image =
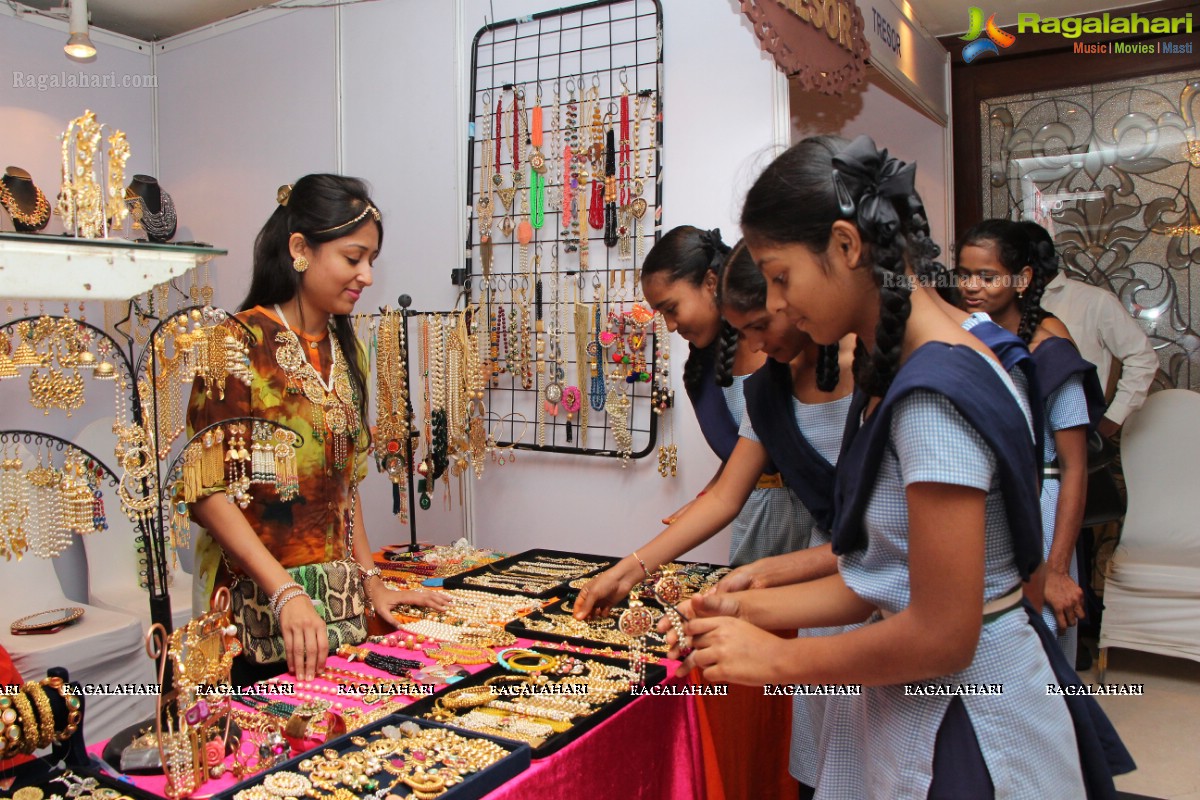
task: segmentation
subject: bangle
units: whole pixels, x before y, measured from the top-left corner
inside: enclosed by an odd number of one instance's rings
[[[23,728],[18,719],[18,713],[15,707],[12,695],[0,695],[0,721],[3,729],[0,741],[0,757],[6,756],[10,752],[14,754],[18,753],[23,734]]]
[[[651,575],[644,561],[638,554],[636,551],[633,551],[633,555],[640,565],[643,570],[644,574],[647,578]]]
[[[357,566],[363,581],[372,577],[378,577],[382,579],[382,571],[380,567],[374,566],[369,569],[364,569],[361,564],[356,563]]]
[[[285,591],[291,588],[304,588],[298,583],[294,582],[290,582],[282,585],[276,589],[269,599],[269,606],[273,609],[275,608],[277,601]]]
[[[292,600],[300,596],[307,596],[303,590],[298,588],[295,588],[280,598],[277,607],[273,608],[277,622],[285,605]]]
[[[78,728],[82,714],[82,704],[78,694],[59,677],[50,677],[43,680],[42,684],[56,690],[64,701],[67,711],[67,723],[58,741],[64,742],[71,738]]]
[[[18,754],[31,754],[37,749],[38,723],[32,706],[28,698],[22,690],[10,696],[14,704],[19,717],[23,733],[21,744],[14,750]]]
[[[38,737],[38,747],[47,747],[54,742],[54,721],[53,712],[47,695],[42,685],[34,680],[24,683],[23,689],[33,700],[40,723],[40,729]]]

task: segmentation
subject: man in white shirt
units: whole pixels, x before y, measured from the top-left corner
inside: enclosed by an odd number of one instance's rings
[[[1061,270],[1046,287],[1041,302],[1042,307],[1060,319],[1066,326],[1084,359],[1096,365],[1101,386],[1108,389],[1113,357],[1120,362],[1116,391],[1099,426],[1099,432],[1107,438],[1112,436],[1120,429],[1128,415],[1142,406],[1159,366],[1159,360],[1146,334],[1125,308],[1114,293],[1085,282],[1071,279]]]

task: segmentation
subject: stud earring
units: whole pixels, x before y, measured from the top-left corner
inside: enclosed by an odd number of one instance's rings
[[[308,269],[309,263],[306,258],[302,256],[297,256],[293,262],[293,267],[297,273],[303,273]]]

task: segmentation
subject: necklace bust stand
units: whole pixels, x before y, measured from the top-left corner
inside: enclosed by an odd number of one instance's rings
[[[50,218],[50,207],[43,193],[33,182],[29,173],[21,168],[9,166],[0,178],[0,205],[12,219],[16,232],[35,232],[45,228]]]
[[[126,191],[126,200],[129,204],[134,221],[144,230],[149,240],[163,244],[175,236],[177,225],[177,218],[173,201],[168,193],[162,189],[155,177],[138,174],[133,176],[130,184]]]

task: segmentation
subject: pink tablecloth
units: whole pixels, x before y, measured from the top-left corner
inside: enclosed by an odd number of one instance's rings
[[[634,798],[659,798],[663,800],[703,800],[705,793],[704,769],[697,698],[690,696],[640,696],[625,708],[557,753],[534,761],[528,770],[486,796],[488,800],[627,800]],[[672,672],[676,663],[666,662]]]
[[[550,757],[534,760],[531,768],[487,796],[488,800],[579,800],[619,800],[642,797],[669,800],[704,800],[706,795],[701,725],[696,696],[645,695],[636,698],[626,707]],[[160,776],[130,776],[134,784],[160,797],[164,793],[165,779]],[[231,776],[206,782],[196,796],[210,796],[235,784]],[[105,742],[87,748],[99,757]],[[662,661],[670,676],[678,662]],[[546,646],[542,642],[520,640],[519,645]],[[335,658],[331,662],[341,664],[343,659]],[[409,657],[413,653],[397,653]],[[292,697],[279,698],[291,702]]]

